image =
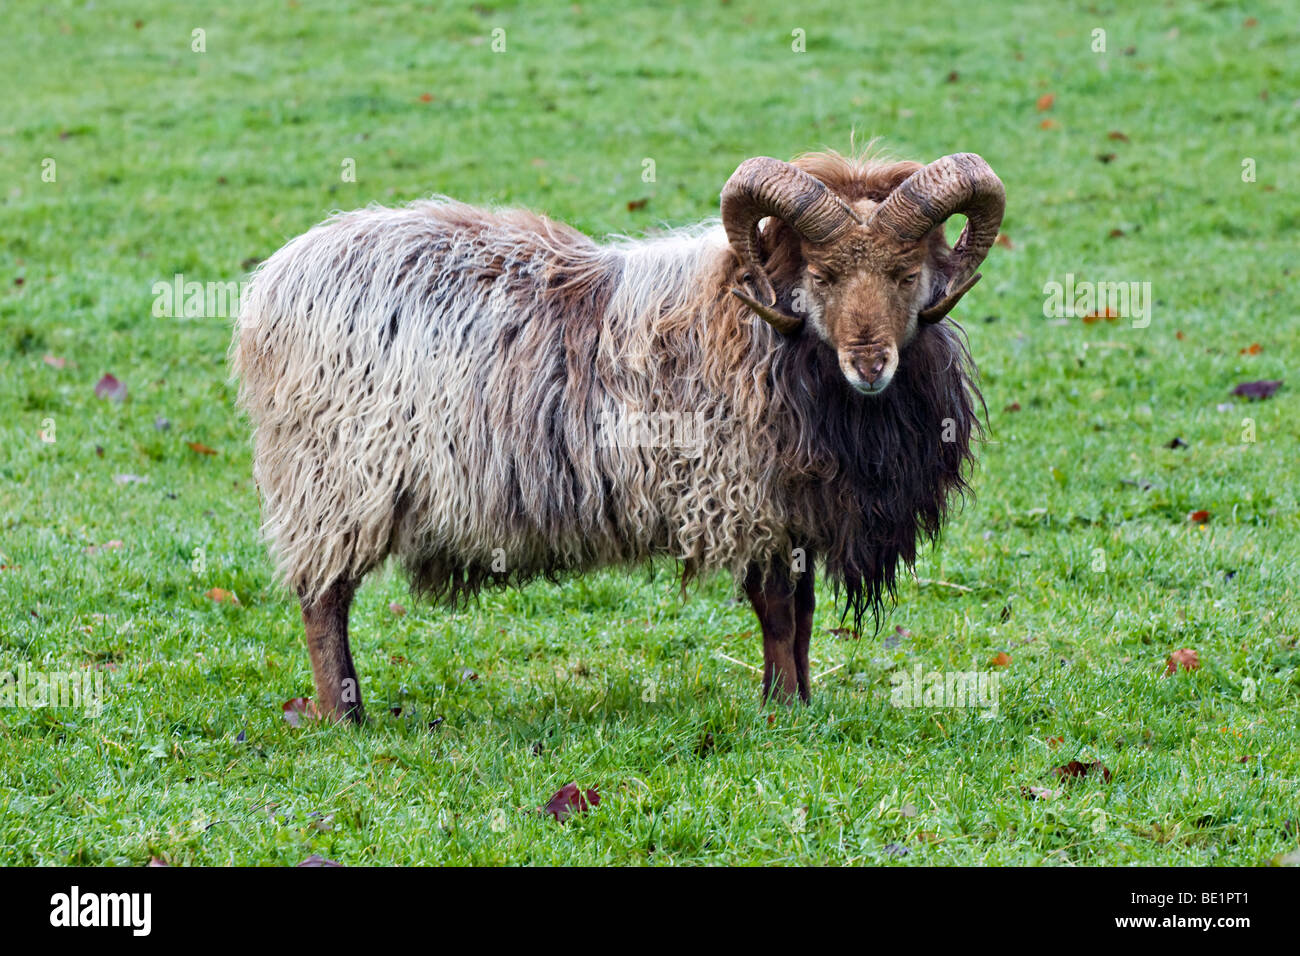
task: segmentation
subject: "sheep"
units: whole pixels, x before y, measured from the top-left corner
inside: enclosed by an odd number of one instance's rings
[[[476,208],[445,197],[337,214],[285,245],[256,270],[236,324],[231,358],[241,406],[254,426],[253,470],[279,575],[300,600],[319,708],[333,718],[360,722],[365,714],[348,638],[348,611],[361,578],[391,555],[402,561],[417,594],[455,604],[483,588],[667,558],[678,562],[683,587],[703,573],[729,571],[749,598],[762,629],[764,699],[807,702],[815,569],[820,564],[855,628],[894,597],[898,565],[913,566],[919,544],[936,539],[952,504],[967,495],[983,403],[964,332],[942,320],[973,284],[1002,222],[1004,186],[979,155],[954,153],[926,165],[822,152],[785,162],[764,156],[744,161],[721,190],[721,218],[640,240],[620,236],[601,242],[532,211]],[[949,248],[941,226],[954,213],[968,217],[959,241]]]

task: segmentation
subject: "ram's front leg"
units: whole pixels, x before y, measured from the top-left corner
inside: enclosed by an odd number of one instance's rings
[[[743,586],[759,620],[763,636],[764,656],[764,674],[763,695],[764,701],[773,700],[783,703],[792,703],[802,697],[796,653],[796,613],[795,586],[785,569],[773,568],[765,572],[756,566],[750,567]]]

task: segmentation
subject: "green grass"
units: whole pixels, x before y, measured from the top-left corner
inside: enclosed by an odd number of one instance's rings
[[[812,4],[793,14],[741,0],[607,12],[599,5],[487,3],[437,13],[414,3],[239,4],[191,14],[161,2],[10,3],[0,9],[0,51],[10,89],[0,127],[0,670],[104,668],[108,707],[98,718],[70,709],[0,709],[0,863],[295,863],[313,852],[346,863],[537,863],[1260,864],[1297,847],[1300,523],[1297,519],[1297,185],[1294,15],[1284,4],[1043,5],[1036,13],[951,1],[902,12],[895,4]],[[917,572],[970,590],[908,582],[880,635],[847,641],[823,592],[812,651],[822,679],[810,708],[763,710],[751,666],[762,659],[755,621],[720,578],[679,599],[671,567],[493,594],[460,614],[411,603],[398,574],[375,575],[359,596],[352,639],[373,721],[361,731],[284,723],[280,703],[313,690],[295,602],[276,586],[259,534],[248,441],[225,370],[229,320],[153,318],[153,284],[179,273],[199,281],[231,281],[331,210],[445,192],[470,201],[528,204],[594,232],[635,232],[715,214],[719,187],[743,157],[849,145],[851,131],[917,159],[965,149],[983,153],[1008,185],[1007,248],[995,249],[962,313],[983,375],[992,428],[969,504]],[[1077,279],[1151,281],[1156,304],[1150,328],[1043,318],[1044,283]],[[999,711],[890,707],[891,672],[982,669],[1005,651]],[[601,806],[562,825],[531,812],[569,780],[600,789]],[[1050,771],[1073,759],[1103,761],[1114,776],[1059,785]],[[1286,378],[1274,399],[1248,404],[1228,396],[1238,381]],[[1200,653],[1198,672],[1162,677],[1166,656],[1184,646]],[[96,399],[92,387],[108,371],[131,390],[124,404]],[[1025,800],[1029,785],[1063,790],[1054,800]],[[239,607],[204,597],[215,586],[238,594]],[[1107,53],[1091,52],[1093,29],[1107,30]],[[206,29],[206,53],[190,52],[193,29]],[[793,29],[806,30],[807,53],[791,52]],[[1257,181],[1242,182],[1242,159],[1256,160]],[[506,29],[506,52],[492,52],[493,28]]]

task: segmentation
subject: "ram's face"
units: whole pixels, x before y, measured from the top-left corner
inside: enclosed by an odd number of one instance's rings
[[[823,175],[768,157],[753,157],[740,165],[724,187],[721,196],[722,220],[735,261],[732,294],[783,336],[796,336],[809,327],[834,350],[846,381],[862,394],[879,394],[891,385],[902,353],[922,325],[941,321],[980,278],[977,270],[997,237],[1005,205],[1004,186],[984,160],[972,153],[954,153],[927,164],[862,165],[836,156],[806,157],[803,162]],[[956,214],[968,220],[952,250],[944,241],[943,223]],[[764,219],[778,219],[777,227],[759,232]]]
[[[862,394],[878,394],[888,387],[897,369],[901,352],[919,331],[918,314],[927,303],[936,269],[930,262],[929,241],[884,246],[861,230],[828,247],[803,243],[804,271],[796,297],[805,309],[810,328],[836,351],[840,368],[849,384]]]

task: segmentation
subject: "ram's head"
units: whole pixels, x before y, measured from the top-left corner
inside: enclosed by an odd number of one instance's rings
[[[742,287],[731,290],[757,314],[785,335],[795,334],[807,323],[837,354],[840,368],[849,384],[863,394],[878,394],[890,384],[904,349],[922,325],[941,321],[980,277],[977,270],[997,236],[1005,203],[1003,185],[982,157],[967,152],[946,156],[924,167],[897,163],[901,178],[877,199],[842,197],[816,177],[794,165],[763,156],[742,163],[722,190],[722,220],[743,272]],[[797,253],[782,264],[778,290],[766,265],[759,223],[769,217],[783,221],[797,237]],[[943,235],[943,222],[957,213],[968,218],[957,244],[950,251]]]

